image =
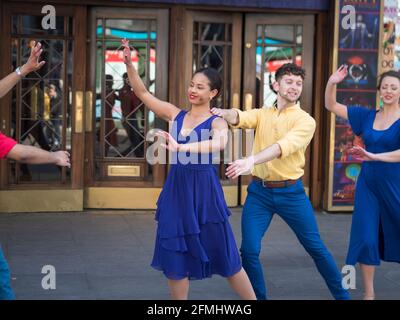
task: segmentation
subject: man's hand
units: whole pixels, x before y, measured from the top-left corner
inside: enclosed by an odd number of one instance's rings
[[[239,122],[238,115],[238,113],[233,109],[227,109],[215,108],[210,109],[211,113],[217,116],[221,117],[225,120],[230,124],[235,125]]]
[[[52,154],[55,160],[55,164],[62,167],[69,167],[71,166],[70,161],[70,154],[66,151],[56,151],[58,152],[53,152]]]
[[[211,111],[211,113],[217,116],[224,118],[227,114],[227,110],[219,108],[213,108],[209,111]]]
[[[40,56],[43,51],[41,47],[41,43],[39,41],[35,46],[35,41],[33,41],[33,43],[30,55],[27,62],[21,67],[21,72],[23,77],[24,76],[28,74],[41,68],[45,63],[45,61],[43,61],[39,62],[39,60]]]
[[[250,174],[252,169],[253,169],[255,162],[254,163],[254,158],[255,157],[251,156],[250,157],[243,159],[239,159],[235,161],[227,167],[226,174],[228,178],[233,179],[237,178],[239,175],[243,175]]]

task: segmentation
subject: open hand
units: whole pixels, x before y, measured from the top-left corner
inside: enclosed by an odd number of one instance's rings
[[[358,146],[354,146],[354,147],[348,150],[348,153],[352,155],[359,160],[369,161],[373,161],[376,160],[375,155],[374,153],[371,153],[367,151],[363,148]]]
[[[344,80],[348,74],[348,66],[346,65],[342,65],[337,71],[330,76],[329,81],[332,84],[337,84]]]
[[[179,151],[179,145],[176,140],[172,137],[172,135],[165,131],[164,131],[161,130],[156,132],[156,136],[160,137],[165,139],[166,143],[161,143],[161,146],[170,151],[175,152]]]
[[[45,61],[43,61],[39,62],[39,60],[40,56],[43,51],[42,47],[40,42],[36,43],[33,41],[30,55],[27,62],[21,67],[21,71],[24,76],[29,73],[37,70],[41,68],[45,63]]]
[[[124,49],[123,50],[123,56],[124,62],[128,67],[128,65],[132,65],[131,52],[129,45],[129,41],[125,38],[121,40],[121,43]]]
[[[253,156],[247,157],[249,158],[235,160],[232,164],[229,165],[226,171],[226,176],[231,179],[236,179],[239,175],[243,175],[250,174],[254,166],[254,160]]]

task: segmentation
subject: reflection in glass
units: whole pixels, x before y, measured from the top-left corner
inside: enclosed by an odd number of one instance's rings
[[[298,45],[302,45],[303,30],[303,26],[302,25],[298,25],[297,27],[296,40],[296,44]]]
[[[274,80],[275,71],[284,64],[287,63],[292,62],[293,52],[292,48],[284,47],[265,47],[264,56],[264,76],[263,93],[262,98],[263,106],[272,106],[276,99],[276,95],[271,87]]]
[[[123,60],[122,49],[120,41],[121,37],[129,39],[132,52],[131,59],[141,78],[151,93],[155,94],[156,56],[156,29],[156,20],[105,19],[105,27],[103,31],[103,21],[98,18],[97,32],[96,75],[96,139],[95,150],[96,158],[145,158],[145,139],[146,125],[150,128],[154,126],[154,114],[148,111],[144,104],[136,96],[130,86]],[[96,174],[103,176],[99,166]],[[119,39],[112,40],[113,36]]]
[[[200,40],[202,41],[207,40],[220,41],[224,41],[225,39],[225,24],[221,23],[201,23],[200,28]]]
[[[143,20],[121,19],[105,19],[105,28],[104,33],[106,38],[119,38],[117,39],[125,38],[133,40],[148,40],[151,26],[150,27],[151,21],[147,20]],[[151,32],[151,37],[155,37],[155,30]],[[99,26],[98,31],[99,33]]]
[[[66,40],[51,39],[38,39],[41,43],[43,48],[42,59],[47,62],[41,69],[31,73],[21,80],[19,85],[20,91],[18,97],[14,88],[13,96],[12,109],[16,111],[12,113],[13,137],[21,144],[36,146],[48,151],[71,150],[71,124],[70,120],[71,108],[71,102],[69,98],[72,92],[71,86],[73,67],[72,61],[73,53],[73,43]],[[69,175],[70,169],[49,165],[34,166],[23,164],[12,164],[11,183],[28,182],[32,181],[37,182],[53,181],[66,182]],[[30,54],[30,50],[33,45],[32,39],[21,38],[13,40],[13,48],[12,53],[13,65],[20,65],[26,62]],[[65,60],[64,56],[71,57],[71,60]],[[16,50],[19,46],[19,57]]]
[[[294,39],[294,26],[292,25],[266,25],[265,28],[265,34],[266,44],[278,44],[293,43]]]
[[[201,45],[200,59],[201,65],[204,67],[210,67],[215,69],[221,73],[224,65],[224,46],[220,45],[203,45],[202,47]]]
[[[21,30],[17,30],[19,34],[30,35],[64,35],[65,31],[64,26],[64,16],[56,16],[56,22],[55,29],[43,29],[42,24],[43,16],[23,15],[18,17],[21,19]]]
[[[276,99],[276,95],[272,89],[272,85],[275,80],[274,76],[277,69],[286,63],[293,62],[300,66],[302,65],[302,35],[303,29],[302,25],[258,25],[256,30],[257,36],[256,59],[256,104],[260,106],[269,107],[275,103]],[[293,52],[296,52],[295,57]]]
[[[223,86],[221,94],[217,98],[212,100],[212,107],[227,108],[231,107],[231,91],[230,93],[231,83],[232,41],[232,23],[215,23],[193,22],[193,57],[192,72],[204,67],[211,67],[217,70],[221,75]],[[220,179],[227,180],[225,173],[225,166],[222,160],[219,169]],[[221,160],[225,157],[221,156]]]

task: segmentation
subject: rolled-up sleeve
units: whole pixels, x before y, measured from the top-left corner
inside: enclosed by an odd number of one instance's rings
[[[16,141],[0,133],[0,159],[6,157],[9,152],[17,143]]]
[[[314,119],[309,116],[305,116],[296,121],[296,123],[284,137],[277,141],[281,149],[281,157],[279,158],[284,158],[297,151],[303,148],[306,148],[312,139],[316,128],[316,123]]]
[[[230,125],[231,128],[255,129],[258,125],[260,112],[261,112],[261,109],[255,109],[248,111],[243,111],[236,109],[235,109],[238,113],[239,122],[235,125]]]

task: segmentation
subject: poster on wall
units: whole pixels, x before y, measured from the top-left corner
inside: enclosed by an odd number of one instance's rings
[[[384,0],[383,30],[382,42],[381,49],[381,59],[380,64],[381,68],[380,71],[383,72],[393,69],[399,69],[398,56],[398,48],[396,48],[396,35],[398,32],[398,24],[399,0]]]
[[[377,78],[379,70],[380,35],[381,15],[381,0],[367,0],[363,1],[347,0],[336,0],[336,15],[335,46],[333,71],[345,63],[348,67],[348,76],[337,87],[337,101],[348,106],[353,106],[363,108],[376,108],[377,99],[376,92]],[[347,121],[332,115],[331,132],[328,204],[326,209],[330,211],[349,211],[353,209],[356,180],[361,169],[361,162],[355,159],[348,153],[349,149],[356,145],[362,146],[362,140],[353,133]]]

